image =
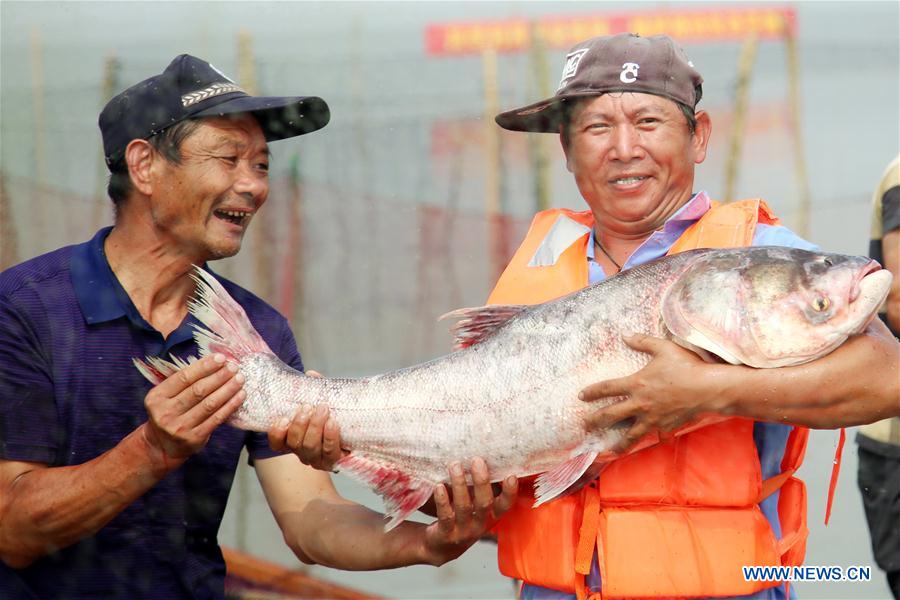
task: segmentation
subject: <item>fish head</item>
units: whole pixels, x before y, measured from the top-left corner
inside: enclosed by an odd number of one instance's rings
[[[801,364],[818,358],[832,351],[850,336],[862,332],[875,316],[890,288],[891,274],[870,258],[779,247],[752,248],[699,252],[696,258],[669,289],[662,303],[662,318],[675,341],[689,348],[705,350],[730,363],[763,368]]]

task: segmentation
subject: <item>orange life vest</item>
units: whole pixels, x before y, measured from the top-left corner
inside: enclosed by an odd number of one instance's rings
[[[525,481],[516,503],[497,525],[499,567],[503,574],[540,586],[577,594],[579,598],[602,592],[584,588],[596,547],[604,597],[686,597],[733,596],[750,594],[778,583],[744,581],[742,565],[800,565],[804,557],[807,533],[805,484],[792,476],[802,462],[809,430],[795,427],[789,436],[779,475],[764,481],[753,435],[753,420],[731,417],[705,426],[684,428],[669,439],[611,462],[595,481],[578,492],[533,509],[533,492]],[[489,304],[530,304],[548,301],[588,285],[586,247],[594,220],[590,211],[550,210],[537,214],[525,238],[489,298]],[[775,224],[779,222],[762,200],[747,200],[713,207],[677,240],[670,253],[701,247],[734,247],[751,245],[757,223]],[[780,541],[757,504],[779,488]],[[562,247],[546,247],[550,231],[565,232]],[[544,266],[534,266],[536,256],[544,256]]]

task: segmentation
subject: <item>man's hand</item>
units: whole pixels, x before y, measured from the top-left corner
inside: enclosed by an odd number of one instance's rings
[[[695,419],[699,413],[716,411],[717,381],[722,366],[705,363],[700,357],[670,341],[641,334],[631,334],[622,338],[633,349],[652,355],[651,361],[639,371],[626,377],[602,381],[584,388],[579,395],[580,400],[592,402],[607,398],[624,397],[624,399],[599,408],[585,420],[589,429],[604,429],[623,422],[630,423],[624,437],[614,450],[621,453],[639,441],[645,434],[656,431],[663,433],[670,432]]]
[[[203,448],[216,428],[227,420],[239,407],[246,395],[242,388],[244,377],[238,373],[235,365],[226,362],[225,355],[213,354],[193,363],[175,373],[149,391],[145,398],[145,405],[149,418],[144,429],[144,437],[150,448],[159,452],[164,465],[169,466],[172,461],[182,461]]]
[[[518,481],[513,475],[503,480],[501,492],[495,497],[490,481],[488,469],[484,460],[477,458],[472,461],[471,476],[474,485],[471,496],[468,488],[464,470],[459,463],[452,465],[450,471],[452,499],[444,485],[437,486],[434,493],[437,520],[425,529],[425,551],[429,563],[439,566],[458,557],[482,537],[514,503],[518,489]]]
[[[313,406],[303,403],[291,419],[285,417],[268,431],[268,442],[272,449],[279,452],[287,450],[294,452],[302,463],[319,470],[334,471],[335,463],[343,457],[340,441],[340,430],[336,421],[329,416],[328,406],[324,404]],[[309,369],[306,374],[312,377],[323,377],[320,373]]]

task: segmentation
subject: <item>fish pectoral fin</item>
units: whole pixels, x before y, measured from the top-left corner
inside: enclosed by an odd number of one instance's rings
[[[561,496],[576,491],[594,479],[604,465],[592,466],[598,454],[597,450],[591,450],[576,455],[553,469],[538,476],[535,483],[535,507]]]
[[[461,349],[481,342],[512,318],[531,306],[527,305],[491,305],[478,307],[457,309],[441,316],[438,320],[451,319],[460,319],[450,330],[454,337],[454,349]]]
[[[363,453],[354,452],[339,460],[335,465],[337,469],[369,487],[382,496],[385,506],[385,515],[389,520],[385,527],[385,531],[389,531],[418,509],[433,495],[435,483],[414,477],[390,462],[367,456]]]
[[[179,370],[187,366],[191,362],[197,360],[192,356],[187,362],[180,358],[175,356],[171,356],[171,361],[155,356],[147,356],[145,360],[133,358],[133,364],[145,378],[153,384],[157,385]]]

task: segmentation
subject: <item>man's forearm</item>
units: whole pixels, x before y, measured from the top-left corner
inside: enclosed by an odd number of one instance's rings
[[[408,521],[401,523],[393,530],[385,534],[383,529],[386,522],[383,515],[354,503],[320,499],[314,499],[307,504],[302,513],[276,515],[287,543],[303,562],[354,571],[385,569],[411,565],[431,563],[424,547],[422,531],[425,525]]]
[[[855,336],[828,356],[803,365],[774,369],[751,369],[747,367],[723,366],[712,380],[722,390],[715,411],[775,422],[785,422],[816,428],[834,428],[863,424],[900,414],[900,346],[879,321],[869,328],[866,335]]]
[[[0,506],[0,559],[13,568],[24,568],[38,558],[93,534],[180,464],[170,460],[166,462],[159,453],[148,446],[142,426],[133,432],[115,447],[102,455],[82,465],[62,467],[39,467],[22,473],[4,486]]]

